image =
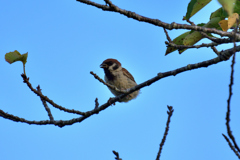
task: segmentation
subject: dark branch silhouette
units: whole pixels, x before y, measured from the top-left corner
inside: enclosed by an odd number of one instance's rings
[[[112,151],[115,156],[116,156],[115,159],[117,160],[121,160],[123,159],[119,157],[119,153],[114,150]]]
[[[208,28],[194,25],[180,24],[174,22],[170,24],[168,23],[163,22],[158,19],[154,19],[143,16],[131,11],[125,10],[120,8],[115,5],[109,0],[105,0],[105,2],[109,5],[104,5],[93,2],[89,0],[76,0],[76,1],[89,5],[102,9],[103,11],[107,11],[116,12],[121,14],[129,18],[131,18],[141,22],[144,22],[155,25],[156,26],[162,27],[166,29],[172,30],[173,29],[185,29],[190,30],[201,31],[207,33],[213,33],[217,34],[221,36],[226,36],[230,38],[232,38],[235,33],[231,32],[226,32],[218,30],[214,28]],[[236,41],[239,41],[240,39],[240,34],[237,33],[236,36]]]
[[[159,150],[157,155],[156,160],[159,160],[160,158],[161,152],[164,144],[166,140],[166,138],[168,134],[170,122],[171,117],[173,113],[173,111],[174,111],[172,106],[167,106],[168,108],[167,115],[168,113],[168,120],[167,121],[165,130],[164,135],[160,144]]]
[[[240,150],[236,142],[235,138],[232,133],[230,126],[230,106],[232,95],[232,87],[234,83],[234,69],[236,54],[237,49],[236,44],[236,39],[234,36],[234,43],[233,54],[231,68],[230,80],[229,89],[229,94],[227,102],[227,108],[226,119],[226,123],[227,131],[228,135],[232,141],[232,142],[230,141],[226,135],[222,134],[226,140],[228,142],[229,146],[238,157],[240,160],[239,152],[240,154]],[[235,27],[234,32],[237,33],[238,28],[239,24],[239,20],[237,20],[237,27]],[[233,142],[234,146],[232,144]]]
[[[230,126],[230,105],[232,94],[232,89],[233,83],[234,77],[233,79],[234,70],[235,58],[235,54],[234,54],[232,59],[231,70],[230,82],[229,87],[229,96],[227,102],[227,106],[226,121],[227,131],[228,135],[232,141],[232,142],[234,145],[234,148],[230,146],[233,146],[233,145],[232,145],[230,140],[228,140],[228,143],[230,147],[234,152],[235,154],[235,148],[239,153],[240,151],[240,150],[232,133]],[[225,138],[226,140],[226,137],[223,133],[223,135]]]
[[[50,119],[50,121],[54,121],[54,119],[52,115],[51,111],[46,102],[43,98],[40,97],[41,100],[45,109],[47,112]],[[40,85],[37,86],[37,91],[40,93],[42,93],[40,87]]]

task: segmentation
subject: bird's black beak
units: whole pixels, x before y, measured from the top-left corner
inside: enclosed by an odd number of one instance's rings
[[[100,68],[107,68],[108,66],[108,65],[104,63],[100,65]]]

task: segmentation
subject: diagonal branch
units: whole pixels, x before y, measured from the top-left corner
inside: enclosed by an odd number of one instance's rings
[[[30,90],[34,92],[36,94],[42,99],[45,101],[46,101],[52,105],[54,107],[59,109],[60,110],[70,113],[72,113],[80,115],[84,115],[84,112],[81,112],[77,110],[72,109],[68,109],[61,106],[55,103],[50,99],[46,96],[45,96],[40,92],[39,92],[35,89],[34,89],[29,81],[29,77],[28,77],[24,74],[22,74],[23,82],[26,83]]]
[[[237,156],[240,160],[240,155],[239,154],[234,147],[231,142],[226,135],[222,134],[226,141],[228,142],[229,146]]]
[[[43,98],[40,97],[41,100],[46,111],[47,111],[50,121],[54,121],[54,119],[52,115],[51,111],[46,102]],[[40,87],[40,85],[37,86],[37,91],[40,93],[42,93]]]
[[[116,12],[121,14],[129,18],[131,18],[141,22],[145,22],[151,24],[171,30],[174,29],[185,29],[190,30],[201,31],[207,33],[213,33],[217,34],[221,36],[226,36],[230,38],[232,38],[235,33],[231,32],[226,32],[218,30],[214,28],[209,28],[198,26],[189,25],[185,24],[179,24],[174,22],[170,24],[168,23],[163,22],[158,19],[154,19],[143,16],[131,11],[125,10],[120,8],[115,5],[109,0],[105,0],[105,2],[109,5],[103,5],[93,2],[89,0],[76,0],[76,1],[89,5],[102,9],[103,11],[107,11]],[[236,36],[236,41],[239,41],[240,39],[240,34],[237,33]]]
[[[112,151],[115,156],[116,156],[115,159],[117,160],[121,160],[123,159],[119,157],[119,153],[114,150]]]
[[[118,88],[113,85],[109,84],[105,82],[97,75],[91,71],[91,72],[89,73],[93,75],[95,79],[99,80],[99,82],[103,83],[103,84],[112,89],[118,92],[123,93],[127,93],[127,91],[118,89]]]

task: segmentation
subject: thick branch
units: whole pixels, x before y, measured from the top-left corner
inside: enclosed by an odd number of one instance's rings
[[[105,0],[106,3],[110,5],[103,5],[93,2],[89,0],[76,0],[76,1],[102,9],[104,11],[110,11],[119,13],[123,15],[141,22],[145,22],[151,24],[171,30],[174,29],[185,29],[190,30],[201,31],[207,33],[213,33],[217,34],[221,36],[226,36],[231,38],[235,33],[231,32],[226,32],[218,30],[213,28],[209,28],[198,26],[189,25],[185,24],[178,24],[174,22],[170,24],[168,23],[163,22],[158,19],[154,19],[143,16],[140,15],[134,12],[122,9],[113,4],[110,0]],[[239,41],[240,39],[240,34],[236,34],[236,41]]]

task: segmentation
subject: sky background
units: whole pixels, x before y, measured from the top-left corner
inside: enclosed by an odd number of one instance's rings
[[[160,72],[170,71],[187,65],[211,59],[217,56],[210,48],[190,49],[179,55],[177,51],[165,56],[166,44],[165,46],[166,37],[162,28],[128,18],[118,13],[106,12],[91,6],[74,1],[56,0],[46,1],[34,0],[14,0],[8,1],[0,0],[0,52],[1,56],[0,63],[0,109],[11,114],[30,120],[47,120],[48,116],[39,98],[23,83],[20,75],[23,71],[22,64],[18,62],[11,65],[4,60],[5,53],[16,50],[22,53],[28,52],[28,61],[26,65],[26,73],[34,87],[41,86],[43,94],[47,96],[58,104],[68,108],[83,111],[91,110],[95,107],[94,99],[98,97],[100,105],[107,102],[108,98],[113,96],[107,87],[97,81],[89,72],[92,71],[103,78],[105,72],[98,66],[107,58],[116,58],[132,73],[137,83],[141,83],[155,76]],[[155,159],[164,132],[167,119],[167,105],[173,105],[174,111],[170,125],[169,133],[161,154],[161,159],[173,160],[178,159],[190,160],[215,159],[222,160],[237,159],[221,134],[226,133],[225,116],[227,108],[228,88],[230,80],[230,68],[231,60],[208,67],[186,72],[162,79],[148,87],[143,88],[138,98],[128,103],[119,103],[79,123],[61,128],[51,125],[40,126],[14,122],[0,117],[1,133],[0,152],[2,160],[32,160],[53,159],[64,160],[68,159],[115,160],[112,150],[116,150],[123,160],[137,160]],[[122,8],[152,18],[156,18],[168,23],[176,22],[183,23],[182,19],[186,12],[189,0],[173,1],[154,0],[140,1],[113,0],[112,2]],[[237,53],[231,109],[231,128],[239,145],[240,145],[239,109],[240,83],[239,57]],[[210,14],[221,6],[214,0],[191,19],[196,23],[208,22]],[[49,106],[55,119],[67,120],[78,116],[65,113]],[[186,31],[182,30],[173,30],[168,32],[172,39]],[[217,47],[218,50],[229,48],[232,44]],[[98,3],[105,4],[104,0],[97,0]],[[204,40],[199,43],[209,42]]]

